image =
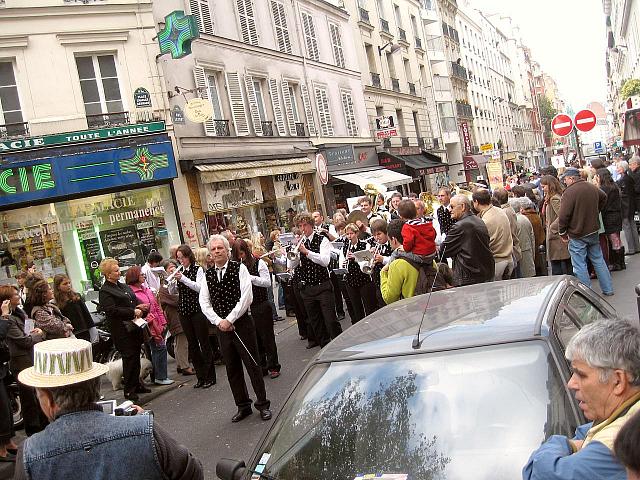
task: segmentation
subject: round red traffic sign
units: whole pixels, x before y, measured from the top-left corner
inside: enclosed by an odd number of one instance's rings
[[[593,111],[585,109],[578,112],[575,116],[575,125],[577,129],[583,132],[587,132],[591,130],[595,127],[596,123],[596,117]]]
[[[322,184],[325,185],[328,183],[329,177],[328,164],[326,159],[322,153],[318,153],[316,156],[316,167],[319,178]]]
[[[557,114],[552,120],[551,124],[551,128],[554,134],[561,137],[568,136],[566,135],[570,134],[573,128],[573,122],[570,116],[563,114]]]

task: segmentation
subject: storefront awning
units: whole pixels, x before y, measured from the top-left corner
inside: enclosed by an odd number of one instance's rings
[[[310,173],[315,171],[315,167],[309,158],[305,157],[297,158],[274,160],[262,160],[242,162],[223,163],[196,165],[194,166],[200,173],[200,178],[203,183],[211,183],[225,181],[276,175],[290,173]]]
[[[466,155],[463,158],[464,171],[465,169],[466,171],[479,169],[481,166],[485,165],[490,157],[486,155]]]
[[[625,117],[623,137],[623,147],[629,147],[633,145],[640,145],[640,109],[634,109],[625,112]]]
[[[413,178],[409,176],[402,174],[383,168],[379,168],[366,171],[351,172],[331,176],[345,182],[360,186],[362,188],[368,184],[384,185],[387,187],[392,187],[404,184],[409,184],[413,182]]]
[[[448,171],[448,165],[442,162],[441,158],[428,152],[423,151],[419,153],[399,154],[400,153],[382,152],[379,153],[379,164],[390,170],[405,172],[415,177]],[[413,148],[414,147],[407,147],[406,150]]]

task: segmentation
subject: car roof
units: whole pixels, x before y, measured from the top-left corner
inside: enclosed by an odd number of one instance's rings
[[[421,344],[419,349],[413,349],[412,344],[429,298],[427,294],[395,302],[379,310],[352,326],[323,349],[316,358],[316,362],[321,362],[412,354],[419,352],[449,350],[491,344],[520,341],[547,334],[548,328],[541,328],[544,312],[555,294],[571,281],[568,276],[548,276],[486,283],[444,290],[432,294],[420,333]]]

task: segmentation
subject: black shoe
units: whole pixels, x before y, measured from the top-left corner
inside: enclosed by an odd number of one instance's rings
[[[239,409],[237,413],[232,417],[231,422],[236,423],[251,415],[253,411],[249,408],[250,409]]]
[[[201,388],[206,389],[211,387],[216,384],[216,380],[211,380],[203,382]]]
[[[195,383],[197,384],[194,384],[193,388],[202,388],[204,383],[203,381],[199,380]]]
[[[285,319],[285,318],[281,316],[276,316],[278,317],[274,318],[274,322],[284,321]]]
[[[139,396],[135,393],[132,393],[128,394],[124,394],[124,398],[133,402],[135,402],[139,400]]]
[[[263,421],[267,421],[271,419],[272,417],[272,412],[268,409],[264,409],[260,411],[260,416]]]
[[[151,389],[147,388],[144,386],[140,385],[140,386],[136,388],[135,393],[151,393]]]
[[[286,314],[287,317],[296,317],[295,312],[291,311],[287,311]]]
[[[311,349],[316,347],[319,346],[318,343],[313,342],[309,342],[306,347],[306,349]]]

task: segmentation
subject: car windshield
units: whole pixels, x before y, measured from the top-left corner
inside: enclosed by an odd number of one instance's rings
[[[419,479],[505,479],[520,478],[521,470],[531,453],[551,434],[569,434],[575,426],[570,424],[573,414],[561,379],[557,375],[548,346],[543,340],[372,360],[345,361],[313,366],[287,403],[256,458],[268,459],[265,467],[253,465],[278,480],[329,479],[351,479],[368,474],[401,474],[398,478]]]

